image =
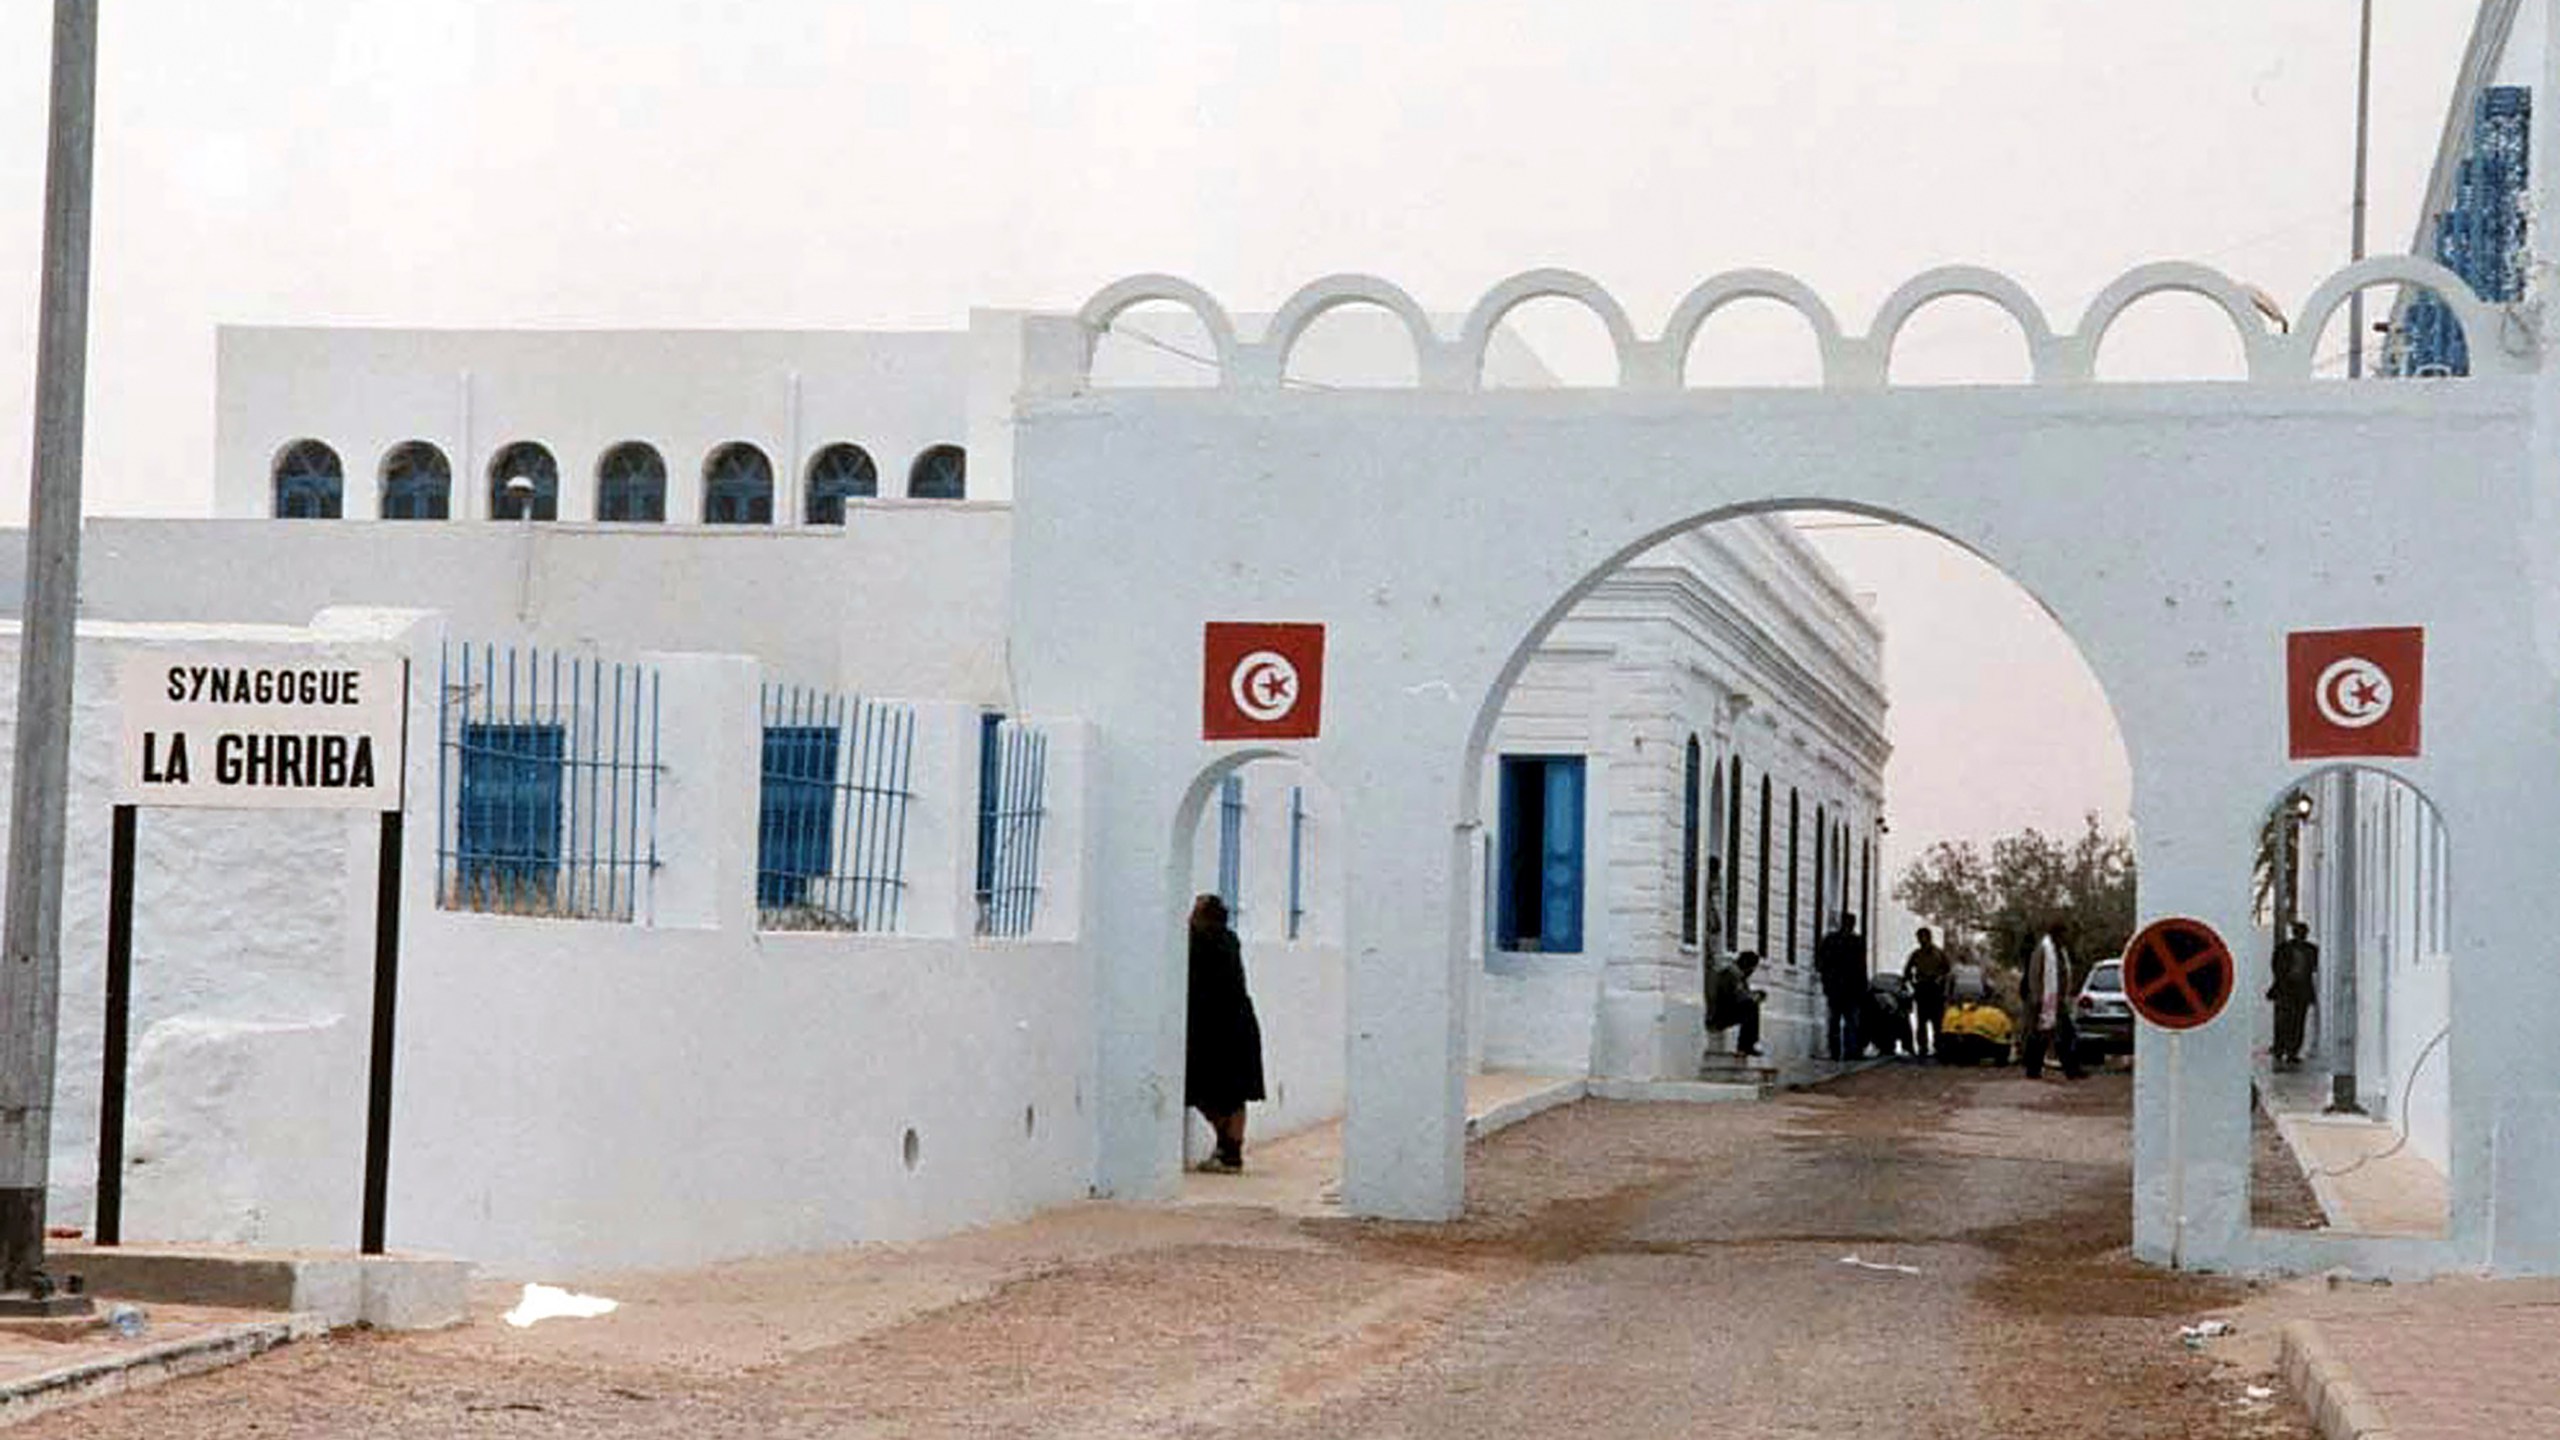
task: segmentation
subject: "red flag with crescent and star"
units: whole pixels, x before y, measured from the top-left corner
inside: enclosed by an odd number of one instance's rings
[[[2418,626],[2290,633],[2287,640],[2287,688],[2291,758],[2298,760],[2349,757],[2417,757],[2420,753],[2425,631]]]
[[[1319,735],[1323,681],[1325,628],[1322,624],[1207,622],[1204,633],[1203,696],[1203,738],[1208,740],[1311,739]]]

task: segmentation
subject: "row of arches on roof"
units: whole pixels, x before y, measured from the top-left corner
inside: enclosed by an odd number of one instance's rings
[[[1285,382],[1295,347],[1314,322],[1343,307],[1372,307],[1391,316],[1412,346],[1417,386],[1437,390],[1480,388],[1490,337],[1511,311],[1532,301],[1561,300],[1581,306],[1597,319],[1616,355],[1617,385],[1654,389],[1679,387],[1691,343],[1710,316],[1739,301],[1772,301],[1794,310],[1812,330],[1826,385],[1883,386],[1896,340],[1916,312],[1941,300],[1970,297],[2004,310],[2022,333],[2034,382],[2076,382],[2094,379],[2097,350],[2113,323],[2135,303],[2162,292],[2192,295],[2221,310],[2241,346],[2244,374],[2255,380],[2309,380],[2319,368],[2318,347],[2331,319],[2359,292],[2386,287],[2434,297],[2460,333],[2475,340],[2498,335],[2497,315],[2460,276],[2431,260],[2383,255],[2356,262],[2327,279],[2290,315],[2269,295],[2205,265],[2163,261],[2126,272],[2091,301],[2074,331],[2060,332],[2021,283],[1979,266],[1944,266],[1913,278],[1887,299],[1864,335],[1849,333],[1823,298],[1799,278],[1773,270],[1732,271],[1709,279],[1680,301],[1658,337],[1643,337],[1617,299],[1587,275],[1556,269],[1528,271],[1497,284],[1469,311],[1455,337],[1444,337],[1408,292],[1379,277],[1344,273],[1309,283],[1279,307],[1257,340],[1241,336],[1230,313],[1203,289],[1176,276],[1154,274],[1129,277],[1100,290],[1078,313],[1088,341],[1080,380],[1092,384],[1092,342],[1141,304],[1166,305],[1189,311],[1207,349],[1195,358],[1231,388],[1273,389]],[[2498,345],[2474,346],[2489,371],[2512,374],[2529,367],[2526,358]]]
[[[711,448],[701,465],[701,520],[708,524],[770,525],[775,521],[775,471],[770,457],[752,442],[732,441]],[[664,523],[669,472],[663,452],[646,441],[626,440],[607,447],[596,461],[594,518],[601,522]],[[441,448],[425,440],[407,440],[387,449],[378,467],[378,516],[386,520],[444,520],[452,513],[453,465]],[[344,516],[345,470],[338,452],[324,441],[303,437],[281,447],[271,464],[272,514],[278,518],[335,519]],[[538,441],[520,440],[499,447],[486,465],[487,515],[500,520],[557,520],[561,469],[553,452]],[[880,495],[878,464],[865,448],[850,442],[832,442],[813,451],[803,469],[801,521],[813,525],[845,524],[848,500]],[[904,493],[909,499],[954,500],[966,499],[966,452],[960,445],[938,443],[920,451],[909,464]]]

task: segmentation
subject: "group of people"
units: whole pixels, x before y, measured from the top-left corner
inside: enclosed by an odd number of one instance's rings
[[[1944,1027],[1958,981],[1969,972],[1980,990],[1979,969],[1961,965],[1937,944],[1931,929],[1923,927],[1901,973],[1909,994],[1909,1018],[1885,1022],[1871,995],[1871,977],[1856,914],[1845,912],[1815,947],[1814,970],[1826,1007],[1825,1051],[1834,1062],[1859,1058],[1870,1044],[1888,1052],[1906,1043],[1920,1059],[1937,1058],[1944,1048]],[[2022,964],[2020,996],[2025,1034],[2021,1050],[2026,1075],[2039,1079],[2050,1055],[2069,1079],[2083,1076],[2070,1002],[2076,971],[2065,924],[2044,926]],[[1706,980],[1705,1025],[1711,1031],[1734,1030],[1737,1057],[1759,1055],[1760,1012],[1766,993],[1749,985],[1761,957],[1747,949],[1728,961],[1711,962]],[[1870,1034],[1875,1022],[1908,1026],[1901,1034]],[[2280,1054],[2285,1030],[2279,1015]],[[2279,985],[2285,972],[2279,961]]]
[[[1854,913],[1842,912],[1836,928],[1816,942],[1815,969],[1825,995],[1828,1012],[1827,1041],[1832,1059],[1854,1058],[1868,1041],[1864,1031],[1869,976],[1864,943]],[[1742,1059],[1759,1055],[1760,1015],[1767,993],[1749,984],[1762,959],[1756,950],[1744,949],[1729,960],[1711,960],[1706,971],[1703,1021],[1710,1032],[1735,1031],[1734,1055]]]

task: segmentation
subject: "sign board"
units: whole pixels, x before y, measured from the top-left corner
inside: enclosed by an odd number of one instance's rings
[[[1204,630],[1202,735],[1206,740],[1314,739],[1320,732],[1325,632],[1322,624],[1209,622]]]
[[[2424,632],[2419,626],[2291,633],[2287,640],[2287,702],[2291,758],[2298,760],[2349,757],[2417,757],[2420,753]]]
[[[120,805],[269,809],[399,810],[402,806],[406,701],[406,661],[396,657],[329,658],[298,649],[143,650],[128,655],[119,674],[120,743],[113,799]]]
[[[2217,933],[2202,921],[2174,916],[2147,924],[2127,945],[2123,962],[2123,987],[2134,1012],[2153,1024],[2172,1031],[2197,1028],[2217,1017],[2236,989],[2236,969],[2231,953]]]

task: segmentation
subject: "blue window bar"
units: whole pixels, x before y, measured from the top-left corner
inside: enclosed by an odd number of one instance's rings
[[[659,863],[656,818],[660,774],[660,681],[654,668],[489,643],[445,645],[439,666],[438,833],[438,904],[444,908],[544,917],[631,921],[639,917]]]
[[[904,892],[903,863],[911,780],[915,722],[911,708],[796,687],[769,685],[763,691],[762,771],[756,884],[760,923],[766,929],[833,929],[882,932],[898,929]]]
[[[1022,937],[1032,933],[1038,914],[1041,828],[1045,815],[1046,736],[1032,727],[993,714],[984,717],[981,733],[980,841],[977,872],[978,932],[992,937]]]
[[[1305,913],[1303,881],[1304,877],[1306,813],[1302,787],[1292,786],[1290,803],[1290,848],[1288,909],[1285,935],[1291,942],[1300,938]]]

